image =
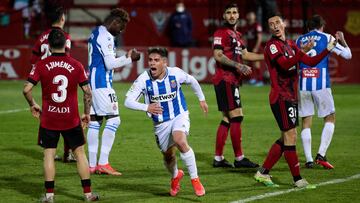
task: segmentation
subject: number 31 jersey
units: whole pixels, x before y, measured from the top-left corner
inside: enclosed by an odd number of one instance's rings
[[[36,63],[31,71],[27,80],[35,85],[39,82],[41,83],[42,93],[42,101],[41,126],[44,128],[52,130],[64,130],[74,128],[80,124],[80,120],[78,106],[77,89],[78,85],[82,86],[88,84],[88,81],[86,73],[81,63],[74,59],[64,53],[53,53],[52,55]]]

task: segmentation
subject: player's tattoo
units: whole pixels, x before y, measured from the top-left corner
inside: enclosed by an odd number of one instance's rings
[[[89,114],[90,113],[90,109],[92,100],[92,96],[91,91],[89,85],[84,85],[86,86],[82,86],[82,87],[84,94],[83,98],[84,108],[84,112],[85,114]]]
[[[231,60],[222,53],[220,51],[218,54],[218,58],[221,60],[219,62],[224,65],[230,66],[232,67],[236,67],[237,63],[238,62],[236,62],[232,60]]]

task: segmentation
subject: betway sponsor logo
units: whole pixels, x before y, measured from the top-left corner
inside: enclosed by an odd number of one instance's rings
[[[172,100],[176,97],[176,92],[171,92],[173,93],[159,95],[155,96],[153,94],[150,98],[151,102],[164,102]]]

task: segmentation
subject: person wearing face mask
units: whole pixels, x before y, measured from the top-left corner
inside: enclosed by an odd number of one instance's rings
[[[235,157],[234,166],[237,168],[245,167],[246,168],[254,168],[258,167],[258,164],[254,163],[244,156],[241,144],[242,137],[241,128],[241,123],[243,119],[242,104],[240,97],[240,92],[239,88],[242,76],[248,76],[252,72],[250,67],[244,64],[242,60],[255,61],[263,60],[264,58],[263,54],[258,54],[247,51],[247,50],[241,37],[241,33],[235,29],[239,19],[239,12],[237,4],[231,3],[224,8],[223,18],[225,21],[225,25],[217,30],[214,34],[213,49],[214,49],[213,54],[216,61],[216,66],[215,73],[213,77],[213,82],[217,99],[218,109],[222,113],[223,117],[219,125],[216,136],[215,155],[213,162],[213,167],[233,167],[233,165],[226,160],[223,155],[224,148],[229,130]]]
[[[176,10],[170,17],[168,25],[168,31],[169,33],[171,46],[176,47],[189,47],[193,45],[192,30],[192,18],[190,14],[185,9],[185,4],[181,2],[176,4]]]
[[[96,27],[92,32],[88,41],[89,67],[89,79],[91,88],[93,92],[93,97],[90,115],[91,119],[89,123],[89,129],[87,134],[89,158],[89,167],[90,173],[106,174],[119,176],[121,173],[112,168],[109,163],[109,154],[115,139],[115,135],[120,123],[120,119],[118,109],[118,105],[116,93],[112,87],[112,81],[114,69],[122,67],[140,59],[140,55],[137,51],[133,49],[127,52],[127,54],[120,57],[116,57],[114,45],[114,37],[120,34],[125,28],[128,22],[130,21],[128,13],[125,10],[118,8],[112,10],[110,14],[105,19],[103,25]],[[100,157],[97,163],[97,158],[99,139],[99,131],[104,118],[106,123],[102,135]]]

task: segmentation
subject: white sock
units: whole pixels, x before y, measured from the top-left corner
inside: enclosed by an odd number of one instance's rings
[[[175,161],[174,161],[170,163],[167,163],[164,159],[164,165],[167,169],[171,175],[173,179],[174,178],[177,176],[178,172],[177,162],[175,158]]]
[[[45,194],[46,198],[54,197],[54,193],[47,193]]]
[[[214,156],[214,159],[217,161],[222,161],[224,158],[224,156]]]
[[[180,156],[187,168],[191,179],[198,178],[197,169],[195,158],[195,155],[191,147],[189,151],[184,153],[180,153]]]
[[[114,144],[115,134],[116,132],[118,127],[120,124],[120,119],[119,117],[115,117],[113,118],[107,119],[105,127],[102,135],[101,152],[100,151],[99,165],[104,165],[109,163],[108,158],[109,158],[109,154],[112,148],[113,142]]]
[[[99,130],[101,125],[99,122],[95,121],[90,121],[89,124],[89,128],[87,134],[88,149],[89,157],[89,166],[92,167],[96,167],[97,163],[97,159],[98,143]]]
[[[311,138],[312,140],[311,134],[311,130],[310,128],[306,128],[301,131],[301,136],[304,152],[306,158],[306,162],[313,162],[312,154],[311,149],[312,148],[311,143]]]
[[[335,126],[334,123],[330,122],[326,122],[323,129],[321,137],[321,141],[318,153],[323,156],[327,155],[326,154],[326,152],[331,142],[333,135]]]
[[[236,162],[237,161],[241,161],[244,157],[244,155],[240,155],[242,156],[235,157]]]

